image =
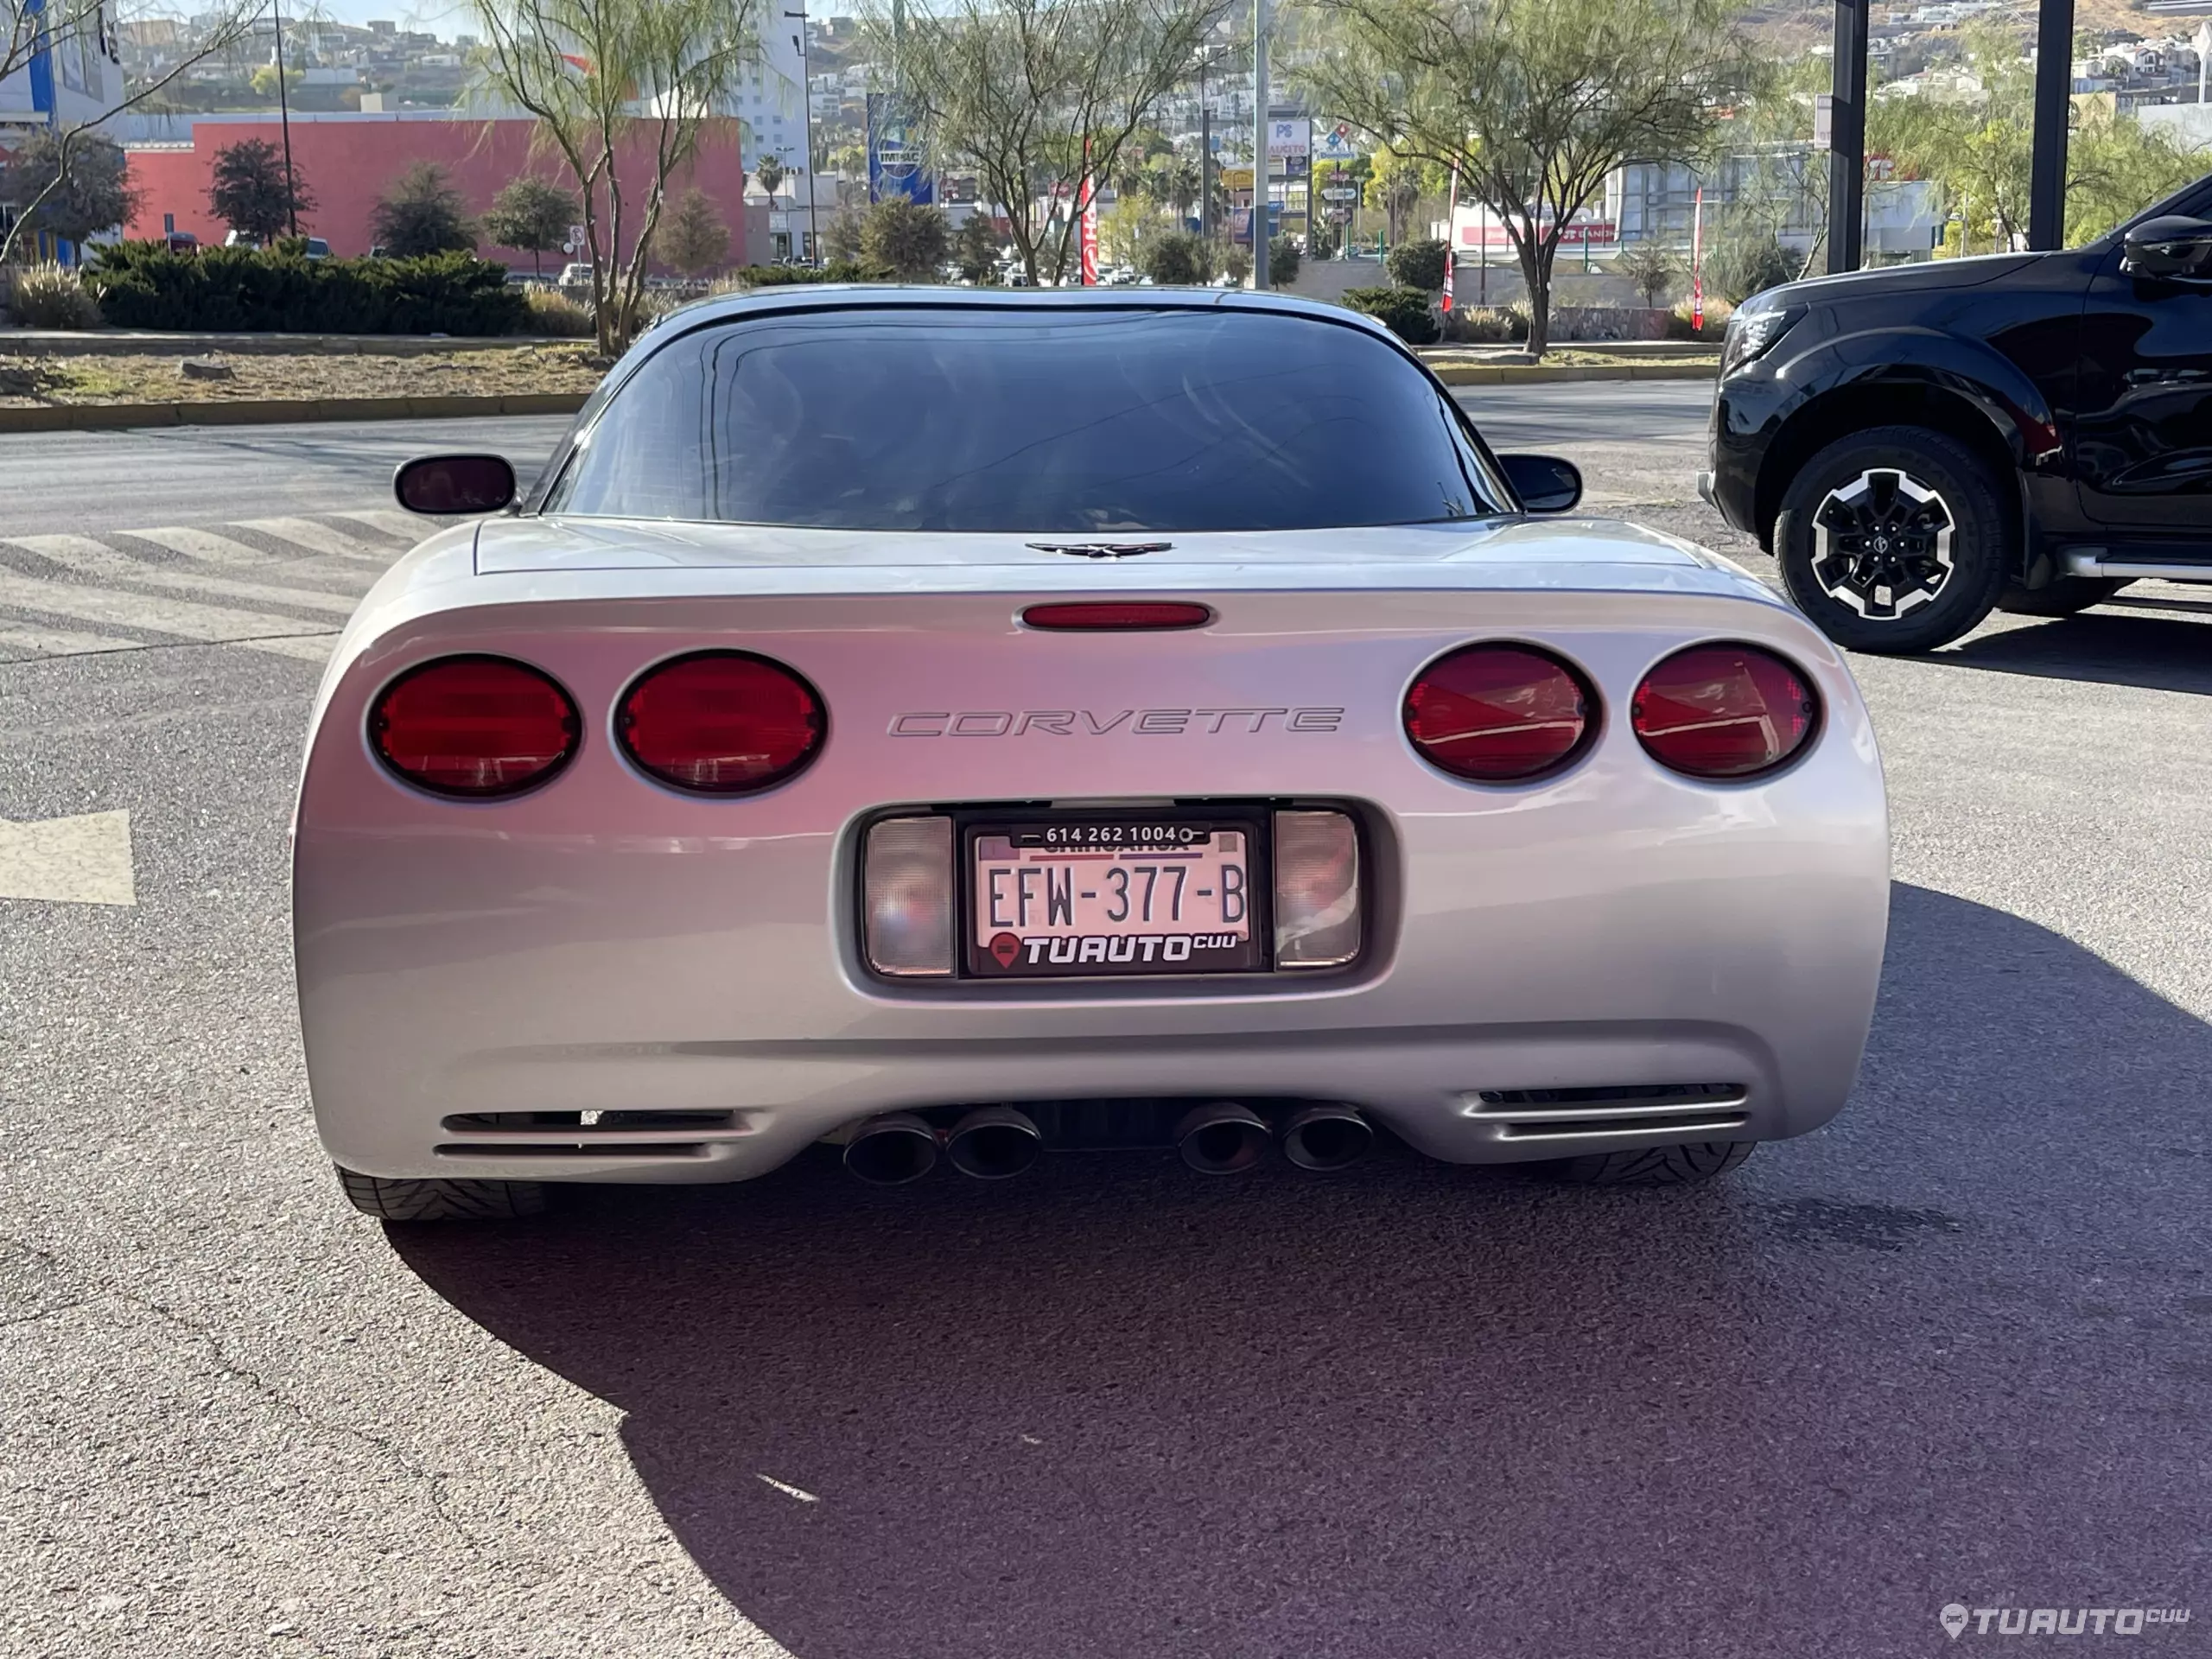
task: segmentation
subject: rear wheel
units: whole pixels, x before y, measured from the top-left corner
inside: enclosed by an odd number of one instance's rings
[[[1933,650],[1968,632],[1995,607],[2017,563],[2015,533],[1987,467],[1959,442],[1930,429],[1892,425],[1852,435],[1816,453],[1790,481],[1776,522],[1775,554],[1789,597],[1821,631],[1848,650],[1876,653],[1909,653]]]
[[[1999,600],[1996,608],[2008,613],[2050,618],[2069,617],[2108,599],[2129,584],[2129,579],[2068,577],[2053,582],[2042,589],[2031,591],[2017,584],[2010,584]]]
[[[546,1206],[546,1192],[543,1183],[475,1179],[416,1179],[379,1178],[338,1167],[336,1171],[347,1199],[362,1213],[386,1221],[500,1220],[542,1214]]]
[[[1683,1185],[1704,1183],[1734,1170],[1748,1159],[1758,1144],[1754,1141],[1726,1141],[1688,1144],[1592,1154],[1533,1166],[1531,1171],[1542,1178],[1564,1184],[1585,1185]]]

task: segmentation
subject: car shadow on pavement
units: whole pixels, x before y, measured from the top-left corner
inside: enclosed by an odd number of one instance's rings
[[[2124,594],[2105,606],[2069,619],[1983,629],[1951,648],[1924,658],[1927,662],[2020,674],[2199,694],[2212,694],[2212,626],[2202,612],[2188,601],[2136,601]]]
[[[625,1447],[673,1534],[736,1609],[803,1659],[1282,1656],[1927,1654],[1943,1604],[2101,1605],[2126,1592],[2185,1603],[2208,1563],[2212,1506],[2196,1441],[2212,1355],[2212,1286],[2201,1276],[2212,1029],[2056,933],[1966,900],[1901,886],[1875,1036],[1853,1106],[1821,1135],[1765,1150],[1727,1182],[1682,1192],[1573,1192],[1393,1154],[1326,1179],[1285,1171],[1208,1181],[1166,1157],[1051,1158],[1022,1180],[986,1186],[944,1173],[910,1189],[866,1189],[817,1154],[742,1187],[592,1191],[542,1224],[502,1230],[391,1228],[392,1245],[433,1289],[504,1343],[625,1412]]]

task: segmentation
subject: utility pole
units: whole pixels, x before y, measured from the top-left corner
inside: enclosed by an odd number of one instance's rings
[[[1255,142],[1251,209],[1249,218],[1252,245],[1251,289],[1262,292],[1268,288],[1268,146],[1269,136],[1268,68],[1269,0],[1254,0],[1254,123]]]
[[[2063,245],[2074,17],[2074,0],[2040,0],[2033,107],[2028,246],[2031,251],[2058,251]]]
[[[296,238],[299,235],[296,212],[297,193],[289,130],[289,115],[280,0],[271,0],[271,10],[275,33],[275,55],[287,194],[287,211],[289,236]]]
[[[786,21],[795,21],[798,26],[792,36],[800,69],[800,88],[803,102],[803,143],[805,151],[805,165],[802,175],[807,179],[809,219],[810,264],[818,266],[822,264],[818,223],[818,184],[811,133],[810,61],[806,45],[807,15],[803,1],[797,11],[786,10],[782,14]]]
[[[1869,0],[1836,0],[1834,18],[1828,246],[1828,269],[1831,274],[1857,270],[1862,260]]]
[[[1207,61],[1202,47],[1198,65],[1199,83],[1201,153],[1200,161],[1200,235],[1202,241],[1211,242],[1212,233],[1211,200],[1212,167],[1210,110],[1206,97],[1206,79]]]

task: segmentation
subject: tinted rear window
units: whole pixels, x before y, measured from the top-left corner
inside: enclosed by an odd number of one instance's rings
[[[836,309],[713,326],[671,340],[616,392],[546,504],[546,512],[856,530],[1029,532],[1281,530],[1429,522],[1493,512],[1474,453],[1433,385],[1390,346],[1350,326],[1260,311],[1129,308],[1034,312],[983,308]]]

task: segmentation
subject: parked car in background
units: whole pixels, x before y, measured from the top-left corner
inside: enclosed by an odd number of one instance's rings
[[[1793,601],[1830,637],[1850,649],[1878,652],[1927,652],[1964,635],[1994,609],[2050,617],[2071,616],[2140,578],[2212,582],[2212,177],[2207,177],[2105,237],[2076,249],[1947,260],[1789,283],[1753,297],[1733,314],[1726,332],[1711,424],[1711,466],[1700,487],[1727,521],[1771,550]]]
[[[196,254],[199,249],[199,241],[195,234],[187,232],[172,232],[165,234],[162,240],[168,251],[178,254]]]
[[[226,248],[251,250],[259,250],[264,246],[263,240],[257,234],[232,229],[226,234],[223,245]]]
[[[560,286],[586,288],[592,286],[594,267],[590,263],[572,263],[564,265],[557,280]]]

